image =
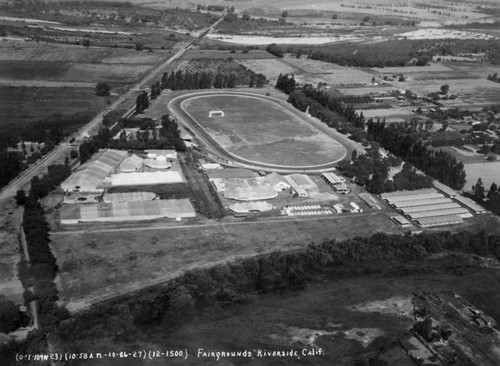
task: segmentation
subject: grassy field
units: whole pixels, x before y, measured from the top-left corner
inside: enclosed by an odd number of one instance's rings
[[[191,98],[183,102],[183,108],[197,121],[206,128],[209,133],[219,144],[232,153],[249,160],[267,163],[294,166],[320,165],[335,161],[344,155],[345,150],[339,143],[316,130],[296,115],[285,109],[279,104],[263,99],[243,96],[229,95],[211,95]],[[208,118],[208,113],[213,110],[223,110],[226,116]]]
[[[93,89],[87,88],[52,88],[0,87],[0,97],[4,101],[0,106],[0,125],[11,124],[28,123],[41,120],[54,114],[69,115],[86,112],[92,113],[96,113],[106,107],[108,99],[111,100],[114,98],[106,98],[96,96]]]
[[[190,268],[209,266],[221,261],[230,261],[238,257],[249,256],[277,250],[292,250],[305,247],[311,242],[320,242],[328,238],[342,239],[354,236],[371,235],[375,232],[398,233],[396,226],[386,216],[369,214],[364,216],[346,215],[336,218],[321,219],[315,218],[309,221],[302,221],[277,219],[273,222],[241,221],[235,222],[230,217],[221,222],[210,225],[169,227],[164,221],[151,225],[131,225],[100,229],[95,226],[77,226],[74,231],[67,230],[51,232],[52,249],[59,265],[59,280],[60,298],[72,309],[84,306],[86,301],[136,289],[174,277]]]

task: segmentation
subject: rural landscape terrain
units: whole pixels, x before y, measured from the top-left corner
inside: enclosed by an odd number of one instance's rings
[[[500,365],[500,3],[486,0],[360,0],[276,1],[250,0],[126,0],[0,0],[0,219],[0,365],[333,365],[337,366]]]

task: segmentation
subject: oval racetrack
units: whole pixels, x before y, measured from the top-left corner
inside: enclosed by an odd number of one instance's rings
[[[332,170],[334,164],[345,157],[346,149],[341,143],[316,128],[306,120],[307,116],[286,103],[273,98],[251,93],[219,91],[209,91],[184,95],[173,99],[169,104],[169,108],[180,120],[186,124],[216,150],[219,157],[256,169],[271,170],[306,171],[310,170],[321,171]],[[209,111],[222,111],[225,115],[209,117]]]

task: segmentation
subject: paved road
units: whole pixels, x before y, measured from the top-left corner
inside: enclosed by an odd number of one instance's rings
[[[121,96],[107,108],[96,116],[93,120],[79,129],[33,165],[28,168],[1,190],[0,195],[0,199],[15,195],[17,191],[30,182],[35,175],[40,175],[47,171],[48,166],[64,159],[66,155],[70,139],[76,139],[86,133],[88,134],[102,123],[102,119],[104,115],[115,109],[121,104],[130,100],[132,110],[135,104],[133,97],[138,89],[143,89],[150,86],[164,71],[167,66],[182,56],[186,51],[192,47],[194,43],[201,39],[224,19],[222,17],[208,28],[195,40],[176,52],[173,56],[154,69],[138,83],[130,88],[128,92]]]
[[[186,100],[198,96],[224,94],[245,95],[265,99],[270,99],[278,103],[285,108],[292,108],[287,105],[281,100],[271,97],[264,96],[247,92],[229,91],[203,91],[186,94],[175,98],[169,102],[168,107],[176,118],[181,122],[197,133],[197,137],[207,145],[216,150],[219,157],[227,161],[235,163],[238,166],[250,169],[286,173],[300,172],[319,173],[335,170],[336,163],[344,158],[347,153],[345,146],[341,145],[344,150],[341,158],[321,165],[301,166],[288,166],[252,161],[233,154],[223,147],[187,112],[182,107],[182,103]],[[338,136],[332,136],[331,131],[326,131],[313,122],[307,115],[295,109],[290,109],[295,114],[299,113],[302,119],[308,122],[313,129],[326,134],[331,137],[336,141],[339,141]]]

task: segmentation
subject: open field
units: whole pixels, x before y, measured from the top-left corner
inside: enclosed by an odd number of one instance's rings
[[[62,115],[70,115],[78,113],[96,113],[106,107],[108,98],[97,97],[93,89],[85,88],[52,88],[48,87],[42,88],[10,87],[0,86],[0,93],[1,99],[5,102],[0,105],[0,118],[1,124],[8,124],[29,123],[34,121],[38,121],[58,113]]]
[[[345,150],[341,144],[329,137],[318,131],[294,113],[281,105],[271,100],[253,96],[229,94],[199,95],[188,99],[181,103],[182,108],[198,123],[203,126],[217,143],[225,149],[239,157],[252,161],[289,166],[310,166],[326,164],[343,158]],[[213,110],[224,110],[224,117],[216,117],[208,118],[208,113]]]
[[[238,257],[249,256],[277,250],[292,250],[306,247],[311,241],[320,242],[328,238],[342,239],[354,236],[371,235],[375,232],[400,233],[395,225],[386,216],[367,214],[356,215],[343,215],[337,218],[301,220],[277,219],[273,222],[243,221],[237,222],[227,221],[206,225],[167,227],[164,221],[159,223],[159,227],[145,227],[144,224],[102,231],[94,226],[84,227],[78,226],[76,231],[53,231],[51,235],[52,242],[51,246],[59,266],[59,287],[61,300],[69,304],[70,310],[85,305],[83,301],[114,294],[118,292],[141,288],[145,285],[157,283],[176,276],[190,268],[207,266],[220,261],[230,261]]]
[[[485,163],[480,163],[464,164],[464,168],[467,176],[465,185],[463,190],[467,191],[472,189],[472,185],[476,184],[478,177],[482,179],[485,189],[488,190],[493,182],[500,186],[500,162],[483,162]]]
[[[304,57],[298,59],[294,57],[285,57],[283,62],[299,70],[298,76],[296,78],[299,82],[316,84],[320,82],[326,82],[330,85],[342,85],[356,84],[369,85],[373,75],[363,70],[351,67],[344,67],[339,65],[317,60],[308,59]]]

